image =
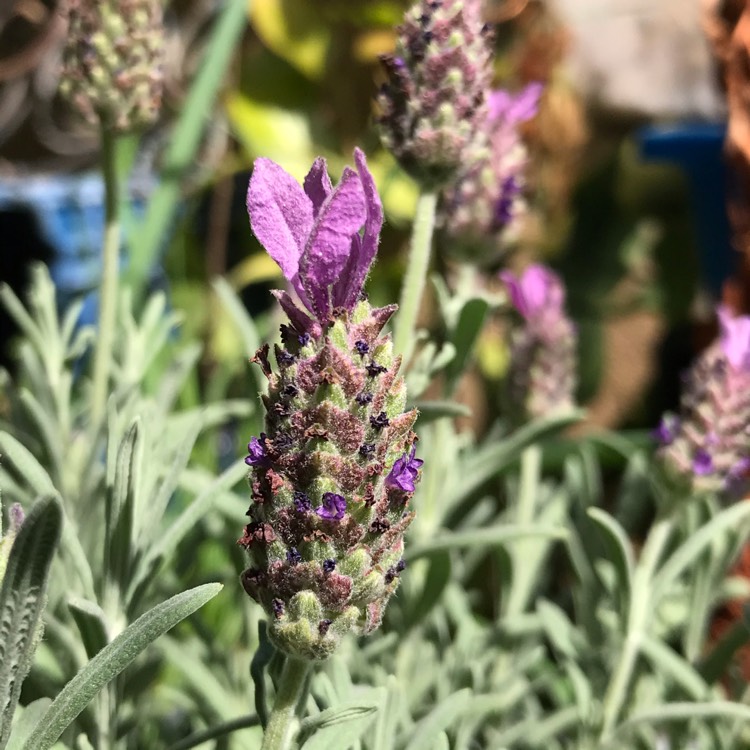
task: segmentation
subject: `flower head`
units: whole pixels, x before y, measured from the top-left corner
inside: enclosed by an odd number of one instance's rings
[[[410,454],[405,454],[394,462],[393,466],[385,481],[387,486],[399,489],[408,492],[415,492],[415,481],[418,477],[419,469],[423,464],[423,460],[415,458],[416,446],[413,446]]]
[[[742,315],[733,317],[727,307],[720,305],[717,311],[720,327],[720,341],[721,347],[729,363],[734,370],[741,370],[750,373],[750,316]]]
[[[290,321],[282,325],[279,346],[262,345],[254,357],[269,383],[263,398],[266,431],[249,441],[247,459],[252,502],[247,512],[249,519],[238,542],[247,552],[250,564],[240,578],[246,591],[269,615],[269,636],[279,649],[298,659],[324,659],[331,655],[347,632],[371,633],[379,626],[387,602],[398,587],[405,532],[415,515],[409,505],[421,462],[414,455],[416,410],[407,410],[406,384],[399,372],[400,361],[384,328],[397,306],[374,308],[360,292],[377,248],[383,210],[361,151],[355,151],[356,171],[347,169],[334,189],[322,159],[317,159],[301,187],[273,161],[257,160],[247,196],[252,229],[282,270],[298,298],[299,307],[285,291],[276,294]],[[384,463],[403,454],[388,474]]]
[[[577,384],[576,329],[564,310],[564,288],[559,277],[543,265],[531,265],[519,277],[506,270],[499,275],[507,286],[511,301],[522,320],[513,321],[510,330],[510,362],[505,383],[505,399],[507,412],[512,421],[520,425],[530,419],[572,409],[575,403],[575,392]]]
[[[61,92],[84,120],[94,126],[102,124],[109,129],[122,132],[148,125],[156,119],[162,99],[165,34],[162,20],[163,4],[160,0],[70,0],[66,3],[69,23],[61,77]]]
[[[318,336],[322,327],[327,325],[335,308],[353,309],[359,298],[366,277],[376,254],[383,220],[382,206],[363,152],[355,148],[354,157],[357,170],[346,167],[337,186],[333,187],[323,158],[317,158],[301,186],[276,163],[263,157],[256,160],[247,195],[247,206],[252,229],[258,239],[278,265],[312,318],[299,310],[283,291],[278,294],[280,302],[300,332]]]
[[[482,19],[482,0],[417,0],[405,14],[403,24],[399,27],[395,54],[380,57],[389,79],[379,94],[381,136],[384,144],[415,179],[428,186],[440,185],[454,177],[465,161],[476,134],[486,117],[486,98],[492,77],[490,31]]]

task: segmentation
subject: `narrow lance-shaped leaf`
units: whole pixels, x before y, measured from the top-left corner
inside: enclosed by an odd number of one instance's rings
[[[0,592],[0,748],[4,748],[9,736],[12,719],[20,694],[22,684],[30,668],[38,639],[39,622],[44,603],[50,565],[59,541],[62,524],[62,509],[55,497],[46,497],[35,504],[24,521],[11,549]]]
[[[221,584],[214,583],[203,585],[177,595],[153,608],[134,622],[93,658],[59,693],[24,746],[22,750],[47,750],[52,747],[65,730],[86,707],[97,693],[108,683],[122,672],[148,645],[198,609],[217,594],[222,588]]]

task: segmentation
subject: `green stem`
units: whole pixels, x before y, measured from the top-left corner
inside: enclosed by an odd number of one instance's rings
[[[227,0],[215,25],[195,79],[192,83],[166,150],[160,181],[149,202],[145,220],[130,246],[127,280],[132,287],[136,299],[143,293],[150,269],[157,255],[175,215],[177,206],[182,196],[182,182],[188,170],[194,167],[196,154],[203,134],[211,120],[220,88],[226,81],[228,68],[247,21],[250,5],[250,0]]]
[[[116,166],[116,136],[104,126],[102,132],[102,166],[105,194],[105,221],[102,274],[99,295],[99,322],[93,369],[92,402],[91,416],[93,430],[98,429],[104,417],[107,402],[110,368],[116,319],[120,233],[119,209],[120,205],[120,188]]]
[[[211,740],[224,737],[236,731],[257,726],[260,722],[259,718],[255,713],[251,715],[232,720],[216,726],[210,727],[206,729],[195,733],[171,746],[169,750],[190,750]]]
[[[649,617],[653,614],[652,579],[670,536],[673,524],[671,517],[665,517],[656,521],[650,532],[645,544],[633,578],[625,643],[617,664],[614,675],[607,688],[603,705],[601,741],[606,742],[615,726],[626,697],[639,652],[642,638],[647,626]]]
[[[424,191],[419,195],[413,226],[411,243],[401,297],[399,314],[395,322],[394,345],[396,353],[402,355],[404,363],[408,363],[414,344],[417,318],[427,278],[438,195],[436,191]]]
[[[291,750],[295,738],[299,727],[299,722],[295,714],[296,707],[302,693],[308,671],[310,666],[308,662],[287,657],[282,672],[272,712],[265,730],[261,750]]]

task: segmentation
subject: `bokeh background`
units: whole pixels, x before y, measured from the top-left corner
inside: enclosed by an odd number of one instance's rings
[[[512,255],[471,259],[474,283],[494,290],[496,270],[541,258],[561,271],[569,290],[569,305],[581,333],[581,400],[589,408],[587,425],[649,428],[663,410],[676,406],[680,372],[712,335],[712,304],[720,297],[746,309],[743,279],[743,164],[741,79],[746,20],[745,2],[682,0],[494,0],[486,5],[487,21],[496,26],[496,84],[514,90],[534,80],[546,83],[539,115],[523,132],[532,160],[529,188],[530,211]],[[358,144],[365,148],[383,196],[387,221],[371,291],[376,300],[397,295],[417,189],[380,145],[374,122],[374,97],[383,79],[377,56],[390,51],[405,3],[395,0],[253,0],[247,3],[247,23],[222,84],[218,104],[201,111],[202,137],[196,158],[179,176],[180,203],[147,261],[147,285],[168,290],[170,305],[183,312],[185,331],[199,334],[206,344],[196,389],[209,394],[242,389],[246,367],[235,330],[214,300],[210,279],[224,274],[251,313],[262,321],[271,301],[266,289],[279,284],[278,270],[251,237],[243,204],[249,170],[256,155],[270,156],[299,177],[317,154],[324,154],[337,174]],[[59,0],[12,0],[0,8],[0,278],[23,290],[30,262],[39,258],[50,264],[63,303],[74,296],[87,295],[86,316],[95,321],[102,215],[97,136],[79,125],[57,93],[61,49],[67,30]],[[224,4],[213,0],[175,0],[165,4],[167,27],[164,104],[158,124],[131,140],[131,206],[135,221],[145,210],[168,143]],[[496,387],[506,363],[499,320],[484,331],[475,369],[466,376],[459,394],[475,411],[468,425],[480,433],[497,413]],[[438,235],[435,265],[449,279],[466,261]],[[6,359],[12,329],[1,319],[0,348]],[[135,251],[126,226],[124,265]],[[429,296],[422,312],[425,325],[433,325]],[[727,117],[738,126],[726,147]]]

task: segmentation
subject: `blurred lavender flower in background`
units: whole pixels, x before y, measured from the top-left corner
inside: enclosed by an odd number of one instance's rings
[[[445,188],[442,219],[455,251],[476,258],[491,260],[512,241],[518,218],[525,212],[524,190],[525,186],[525,172],[528,156],[520,134],[520,127],[535,116],[543,87],[538,83],[532,83],[515,95],[503,90],[497,90],[489,93],[487,117],[467,154],[467,158],[455,181]]]
[[[697,491],[721,492],[733,499],[747,492],[750,469],[750,434],[746,426],[750,423],[750,315],[733,316],[727,308],[720,306],[717,311],[720,328],[719,338],[694,363],[685,377],[679,417],[665,417],[654,435],[660,443],[656,458],[668,480],[678,488],[688,487]]]
[[[508,418],[517,426],[530,420],[573,409],[575,405],[575,392],[577,385],[577,366],[576,357],[577,337],[575,327],[564,311],[565,294],[561,279],[549,269],[540,265],[531,265],[520,276],[504,270],[499,276],[507,286],[512,304],[521,319],[511,325],[509,348],[509,367],[505,379],[503,399]]]
[[[155,122],[161,104],[163,79],[164,32],[162,24],[162,3],[156,0],[70,0],[67,5],[69,17],[68,41],[64,53],[60,89],[80,116],[91,125],[97,126],[102,123],[111,130],[123,132]]]
[[[396,157],[407,172],[428,189],[440,185],[453,178],[466,159],[468,149],[487,116],[486,96],[490,87],[492,71],[490,61],[490,29],[482,20],[482,0],[420,0],[408,10],[400,27],[395,53],[381,58],[389,79],[380,92],[378,100],[382,113],[379,119],[383,143]]]

